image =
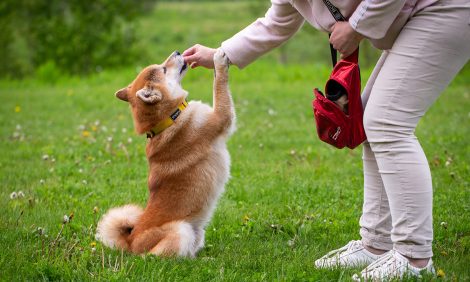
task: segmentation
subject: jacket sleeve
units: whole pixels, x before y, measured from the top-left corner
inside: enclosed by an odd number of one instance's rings
[[[236,65],[241,69],[262,55],[285,42],[299,30],[305,20],[292,5],[287,0],[271,0],[272,4],[263,18],[260,18],[241,31],[222,43],[221,47],[232,63]]]
[[[355,11],[349,19],[349,22],[356,31],[368,38],[375,39],[380,39],[384,37],[388,30],[403,8],[407,0],[363,0],[358,6]]]

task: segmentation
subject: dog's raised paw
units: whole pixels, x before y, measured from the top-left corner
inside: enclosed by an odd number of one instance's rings
[[[213,58],[215,67],[228,67],[229,63],[229,59],[221,48],[218,48]]]

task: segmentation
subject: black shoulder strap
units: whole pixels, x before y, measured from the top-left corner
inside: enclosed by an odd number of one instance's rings
[[[346,21],[346,19],[341,13],[338,8],[337,8],[328,0],[323,0],[324,3],[336,21]],[[337,52],[333,47],[331,43],[330,45],[330,49],[333,67],[336,65],[337,61]]]

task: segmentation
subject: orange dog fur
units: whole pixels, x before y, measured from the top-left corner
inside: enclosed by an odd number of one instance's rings
[[[226,140],[234,130],[235,114],[232,100],[228,86],[228,60],[220,48],[214,56],[215,74],[213,86],[213,108],[200,102],[190,102],[171,126],[149,140],[146,149],[146,153],[149,165],[149,174],[148,181],[149,195],[147,206],[143,209],[135,205],[128,205],[109,210],[98,223],[96,237],[107,246],[126,250],[138,254],[149,253],[161,256],[178,256],[193,257],[204,245],[205,227],[209,222],[219,198],[229,177],[230,157],[226,147]],[[131,108],[136,131],[140,134],[148,132],[160,122],[170,116],[186,98],[188,94],[181,86],[181,80],[187,69],[182,56],[176,51],[161,65],[152,65],[145,68],[129,86],[116,92],[118,98],[128,102]]]

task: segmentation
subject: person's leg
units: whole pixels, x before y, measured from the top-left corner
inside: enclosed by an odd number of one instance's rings
[[[387,197],[374,154],[371,149],[369,142],[363,142],[363,160],[364,182],[364,197],[362,215],[360,221],[360,232],[362,239],[362,243],[367,250],[376,254],[381,254],[388,250],[392,249],[392,242],[390,236],[390,232],[392,228],[390,211]],[[388,52],[384,51],[378,61],[366,85],[362,94],[363,106],[365,107],[369,98],[372,89],[377,77],[381,70],[384,62],[388,56]]]
[[[466,1],[444,0],[419,12],[406,24],[386,58],[373,86],[369,99],[365,108],[364,123],[369,144],[377,163],[379,172],[388,198],[392,221],[391,238],[397,251],[408,258],[417,259],[426,259],[432,257],[432,184],[429,166],[423,151],[414,133],[417,123],[430,106],[470,57],[470,10]],[[366,178],[377,179],[376,174]],[[365,156],[369,153],[365,144]],[[373,167],[367,171],[374,171]]]

